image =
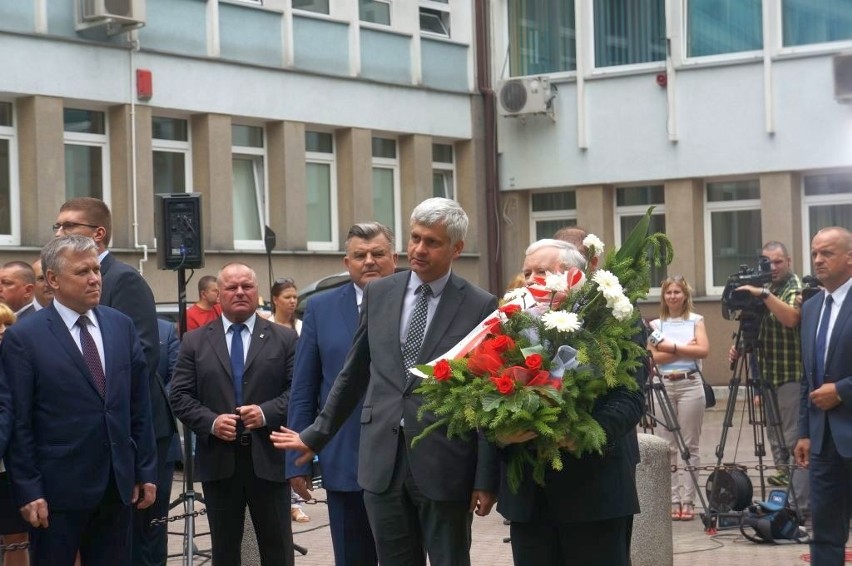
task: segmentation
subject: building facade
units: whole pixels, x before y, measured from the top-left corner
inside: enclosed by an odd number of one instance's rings
[[[654,227],[669,234],[676,252],[668,273],[684,275],[697,290],[698,309],[706,318],[713,350],[706,366],[719,385],[731,376],[725,358],[735,324],[720,317],[719,300],[727,278],[743,264],[756,267],[763,242],[778,239],[789,247],[797,274],[810,274],[809,248],[812,235],[824,225],[852,226],[852,105],[835,97],[834,59],[837,54],[852,51],[852,3],[842,0],[494,0],[490,3],[492,27],[492,69],[498,96],[507,82],[517,78],[530,89],[549,83],[550,112],[498,117],[504,277],[507,281],[521,264],[524,245],[538,238],[551,236],[558,227],[575,223],[599,235],[605,242],[617,244],[649,206],[654,205]],[[649,316],[657,311],[659,287],[642,310]],[[666,273],[659,269],[653,279],[660,281]]]
[[[96,196],[108,202],[114,214],[113,250],[124,260],[139,266],[160,301],[176,301],[175,275],[156,269],[154,207],[156,193],[196,192],[202,195],[203,236],[208,274],[230,260],[248,261],[266,280],[265,225],[278,235],[272,263],[275,275],[294,277],[298,286],[343,269],[341,249],[349,225],[375,219],[395,228],[398,249],[404,252],[410,211],[421,200],[436,195],[457,198],[472,217],[470,236],[457,269],[475,281],[479,280],[484,214],[477,170],[482,159],[476,124],[480,122],[474,78],[472,5],[464,0],[69,0],[0,0],[0,187],[0,257],[32,260],[48,238],[60,204],[72,196]]]

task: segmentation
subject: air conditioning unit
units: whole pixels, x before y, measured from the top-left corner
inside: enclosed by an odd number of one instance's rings
[[[548,77],[528,77],[507,80],[500,83],[498,89],[498,100],[501,116],[521,116],[535,114],[552,114],[551,102],[553,97],[553,93]]]
[[[89,23],[108,22],[122,24],[139,24],[145,22],[145,0],[80,0],[80,14],[82,22]]]
[[[852,54],[841,54],[833,56],[834,97],[837,101],[843,103],[852,104]]]

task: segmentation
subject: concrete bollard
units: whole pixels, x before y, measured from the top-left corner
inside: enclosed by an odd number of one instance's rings
[[[671,478],[668,442],[658,437],[647,434],[638,434],[641,461],[636,470],[636,481],[641,511],[634,519],[631,549],[631,566],[672,566],[673,560],[672,525],[670,516]]]

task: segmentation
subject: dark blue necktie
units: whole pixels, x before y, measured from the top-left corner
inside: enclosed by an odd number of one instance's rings
[[[831,295],[827,294],[825,299],[824,306],[816,338],[815,356],[816,360],[815,385],[818,389],[824,382],[825,376],[825,364],[828,336],[828,328],[832,311],[833,299]]]
[[[235,323],[230,326],[232,333],[230,355],[230,359],[235,397],[236,406],[241,406],[243,402],[242,395],[242,385],[244,369],[244,349],[241,334],[246,325],[241,323]]]

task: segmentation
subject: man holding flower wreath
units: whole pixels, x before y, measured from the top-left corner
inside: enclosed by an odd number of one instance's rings
[[[543,485],[534,482],[532,470],[528,465],[517,490],[511,489],[507,480],[508,464],[502,467],[498,511],[511,522],[511,540],[514,562],[518,566],[576,565],[627,566],[629,562],[632,516],[640,510],[633,473],[634,460],[630,450],[630,438],[643,413],[642,389],[620,386],[611,389],[595,400],[591,415],[607,434],[602,454],[587,453],[578,458],[564,454],[562,470],[546,469]],[[586,260],[573,244],[557,240],[540,240],[527,249],[523,270],[529,286],[543,276],[585,268]],[[523,444],[537,436],[531,432],[523,432],[499,438],[506,446],[503,451],[504,465],[513,452],[527,450]],[[574,449],[574,439],[568,435],[559,443],[562,448],[569,451]],[[641,365],[634,376],[639,382],[645,376]]]

